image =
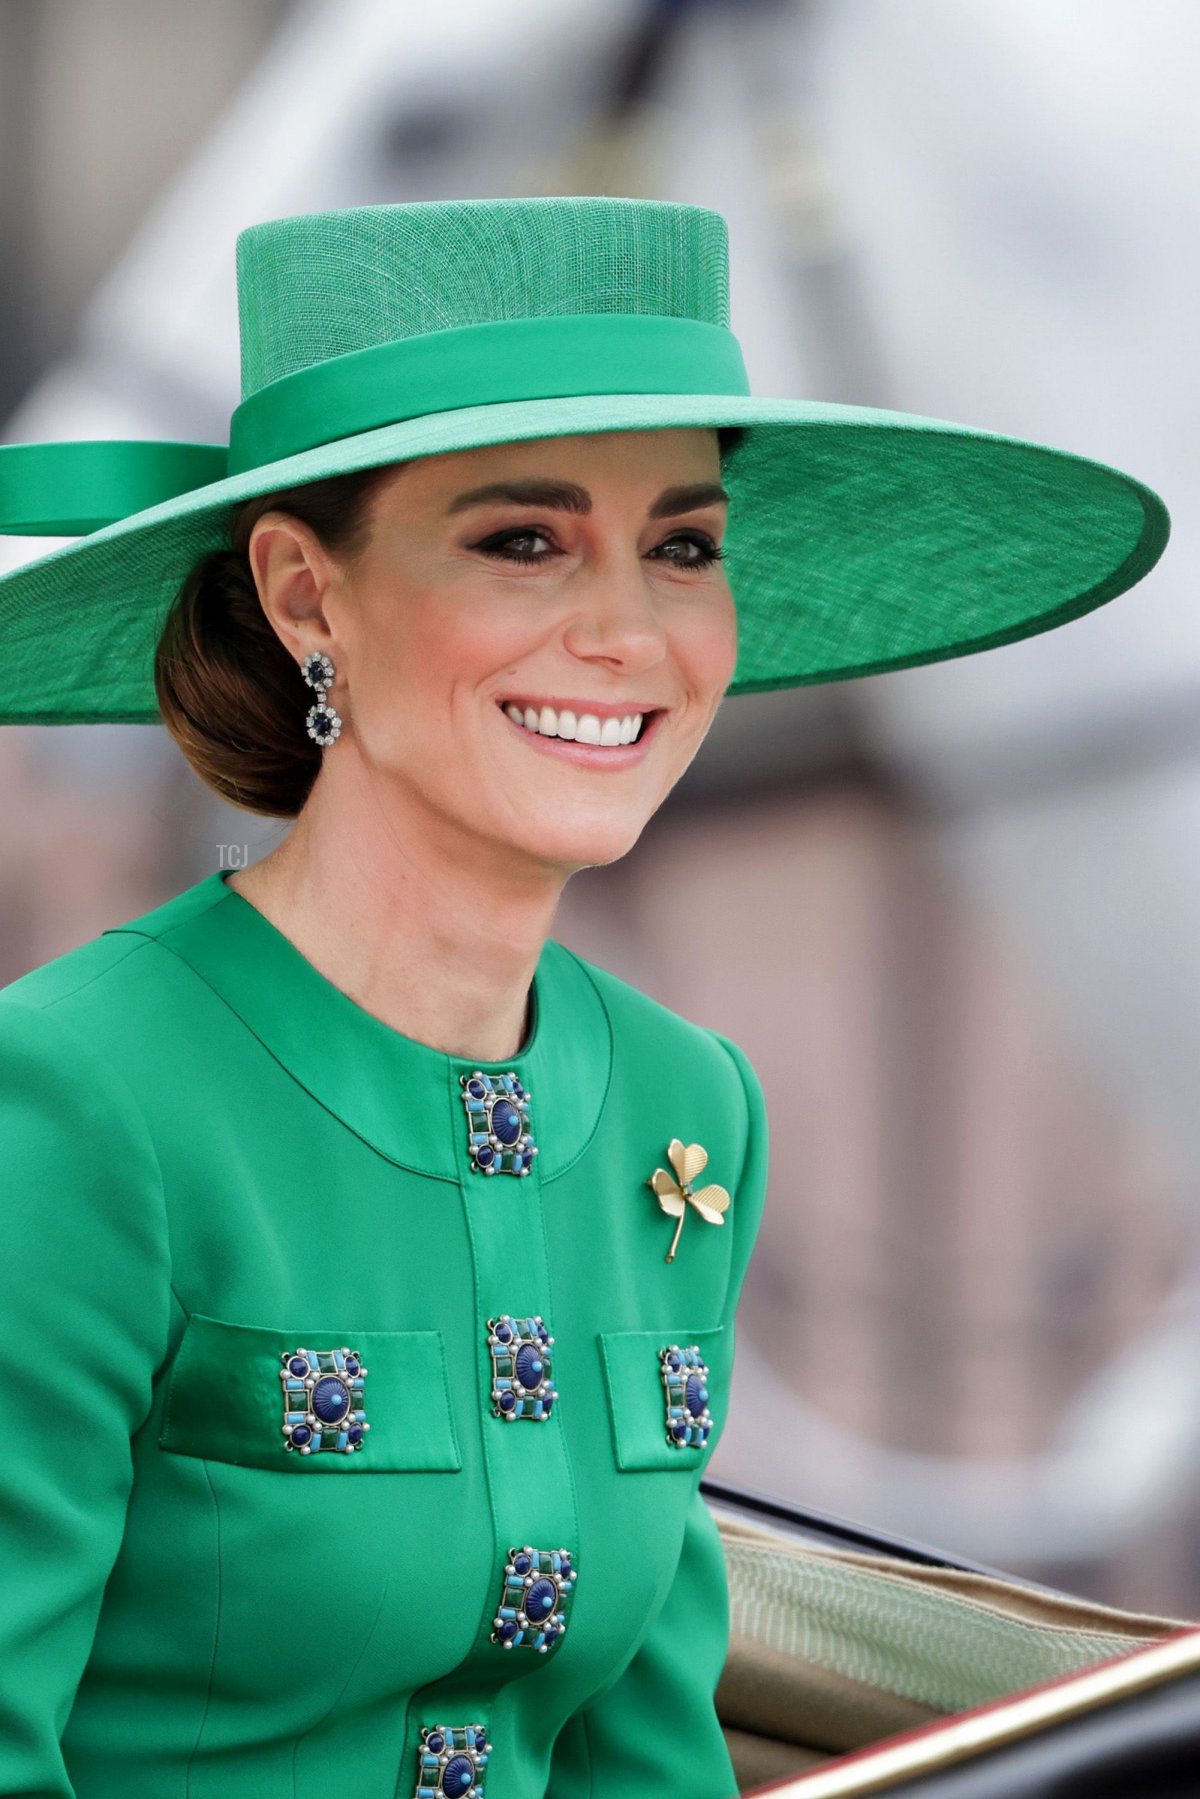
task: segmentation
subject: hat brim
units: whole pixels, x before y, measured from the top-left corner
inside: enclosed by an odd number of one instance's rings
[[[1068,622],[1129,588],[1153,566],[1168,539],[1169,517],[1157,494],[1121,471],[1071,453],[924,417],[835,404],[743,395],[592,395],[508,402],[420,417],[348,437],[193,490],[108,525],[0,577],[0,647],[6,667],[0,723],[160,722],[153,680],[154,650],[165,615],[196,558],[227,543],[232,511],[244,500],[294,485],[392,462],[514,441],[620,430],[742,425],[750,429],[723,465],[722,480],[731,497],[724,563],[738,610],[739,653],[731,694],[835,681],[977,653]]]

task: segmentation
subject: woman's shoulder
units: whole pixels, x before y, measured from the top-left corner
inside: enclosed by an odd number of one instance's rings
[[[608,1017],[617,1054],[634,1055],[642,1066],[691,1084],[703,1079],[710,1086],[731,1084],[744,1090],[751,1112],[757,1115],[761,1102],[761,1089],[751,1061],[739,1043],[715,1029],[693,1021],[622,978],[555,942],[553,948],[592,987]]]
[[[199,889],[211,886],[206,881],[133,918],[108,926],[91,938],[37,966],[0,987],[0,1044],[14,1053],[22,1046],[55,1045],[64,1064],[75,1054],[89,1068],[99,1059],[119,1068],[126,1059],[122,1052],[133,1039],[177,1030],[181,1011],[194,985],[182,964],[159,942],[164,933],[194,910]]]
[[[125,987],[120,974],[135,952],[131,943],[100,936],[39,966],[0,989],[0,1133],[6,1161],[44,1180],[53,1169],[58,1190],[65,1188],[70,1171],[90,1161],[110,1171],[121,1167],[130,1181],[145,1179],[148,1189],[158,1189],[157,1163],[146,1118],[131,1074],[129,1048],[140,1027],[136,1008],[121,1003]]]

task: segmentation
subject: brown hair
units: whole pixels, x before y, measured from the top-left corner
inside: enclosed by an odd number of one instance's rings
[[[366,545],[371,501],[379,487],[404,464],[391,463],[253,497],[233,512],[229,545],[202,554],[185,578],[165,620],[156,649],[154,671],[157,700],[164,724],[202,780],[223,798],[248,811],[272,817],[295,818],[305,804],[320,768],[323,752],[304,729],[304,715],[317,698],[269,622],[261,604],[247,553],[254,524],[268,510],[282,510],[309,526],[329,552],[354,558]],[[722,462],[745,436],[744,426],[717,430]]]

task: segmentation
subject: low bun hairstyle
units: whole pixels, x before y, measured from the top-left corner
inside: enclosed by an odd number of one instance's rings
[[[225,801],[263,816],[294,819],[304,806],[321,766],[322,750],[307,734],[304,715],[317,696],[265,616],[249,562],[248,545],[255,522],[266,512],[279,509],[308,525],[329,553],[354,557],[368,540],[370,506],[375,493],[403,464],[390,463],[253,497],[232,514],[229,545],[203,554],[186,576],[167,615],[156,647],[154,674],[157,700],[164,724],[199,777]],[[745,436],[745,427],[724,427],[716,432],[722,461]]]
[[[400,464],[391,463],[253,497],[233,512],[229,546],[205,553],[187,574],[165,620],[156,649],[154,673],[158,705],[166,727],[202,780],[223,798],[251,813],[295,819],[306,801],[321,765],[322,748],[306,734],[305,713],[317,697],[270,623],[260,601],[247,551],[254,524],[267,511],[282,510],[309,526],[331,553],[353,556],[366,545],[370,499]]]

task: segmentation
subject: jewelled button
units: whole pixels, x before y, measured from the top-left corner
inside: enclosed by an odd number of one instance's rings
[[[545,1653],[564,1634],[577,1574],[567,1550],[543,1551],[527,1545],[510,1549],[498,1609],[492,1625],[491,1640],[506,1649],[525,1646]]]
[[[413,1799],[484,1799],[484,1774],[492,1748],[482,1724],[448,1727],[441,1724],[421,1729],[421,1742],[417,1749],[418,1769]]]
[[[708,1407],[709,1392],[708,1385],[709,1371],[697,1345],[682,1347],[672,1344],[659,1351],[666,1414],[665,1419],[667,1441],[674,1447],[702,1446],[707,1440],[714,1422]]]
[[[531,1134],[529,1116],[530,1096],[517,1076],[512,1072],[490,1075],[477,1071],[459,1076],[467,1122],[468,1149],[474,1169],[489,1175],[504,1172],[520,1176],[528,1175],[538,1150]]]
[[[303,1348],[281,1352],[280,1374],[284,1412],[282,1429],[285,1449],[307,1455],[324,1450],[351,1453],[364,1447],[364,1436],[369,1427],[363,1407],[367,1371],[358,1354],[344,1347],[324,1352]]]
[[[554,1341],[540,1315],[517,1317],[507,1314],[487,1320],[488,1338],[492,1361],[492,1414],[506,1419],[529,1418],[545,1420],[551,1416],[558,1392],[553,1380],[550,1347]]]

